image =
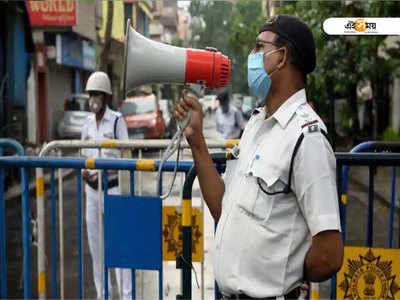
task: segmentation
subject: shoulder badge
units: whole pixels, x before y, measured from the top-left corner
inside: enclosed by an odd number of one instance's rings
[[[318,120],[314,120],[309,122],[304,123],[301,127],[303,130],[306,129],[308,133],[318,132],[319,131],[319,127]]]

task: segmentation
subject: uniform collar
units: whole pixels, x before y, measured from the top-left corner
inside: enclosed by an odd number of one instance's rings
[[[103,117],[104,120],[111,120],[112,116],[111,110],[108,106],[107,104],[106,107]]]
[[[287,125],[289,121],[299,106],[305,103],[306,103],[306,93],[304,88],[295,93],[282,104],[279,108],[273,115],[272,117],[282,126],[280,127],[286,128]]]

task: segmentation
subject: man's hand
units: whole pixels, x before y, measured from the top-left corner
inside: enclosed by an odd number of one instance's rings
[[[186,89],[183,93],[183,97],[177,106],[175,111],[175,115],[178,120],[184,119],[190,109],[192,109],[192,113],[191,118],[185,130],[185,135],[187,139],[189,144],[193,147],[199,147],[203,138],[202,129],[203,131],[203,114],[201,105],[197,98],[187,96],[187,92]]]
[[[89,179],[90,175],[89,171],[85,169],[86,170],[82,170],[82,177],[83,181],[86,181],[86,183]]]

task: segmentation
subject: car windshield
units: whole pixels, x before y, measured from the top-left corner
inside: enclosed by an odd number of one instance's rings
[[[84,111],[88,112],[89,110],[89,105],[88,100],[87,98],[79,97],[74,97],[68,101],[66,105],[66,111]]]
[[[142,100],[125,102],[122,106],[120,111],[124,116],[127,115],[132,115],[145,114],[153,112],[156,110],[156,105],[155,101],[146,99],[148,100]]]

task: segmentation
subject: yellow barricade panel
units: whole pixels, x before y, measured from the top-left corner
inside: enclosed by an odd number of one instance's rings
[[[400,299],[400,249],[364,248],[366,247],[345,247],[343,266],[337,275],[337,299]]]
[[[178,212],[178,207],[174,206],[163,206],[162,227],[162,238],[163,260],[168,261],[175,261],[177,256],[182,252],[182,235],[181,231],[182,221],[182,216],[181,212]],[[203,259],[203,218],[201,210],[197,208],[192,208],[192,262],[201,262]]]

